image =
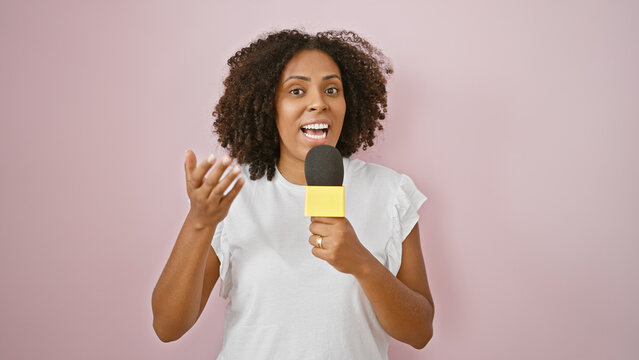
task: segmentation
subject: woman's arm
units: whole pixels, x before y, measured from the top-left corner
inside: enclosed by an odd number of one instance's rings
[[[189,148],[185,154],[185,170],[187,190],[191,207],[168,260],[160,276],[152,295],[153,327],[159,338],[164,342],[177,340],[194,325],[201,313],[212,289],[219,276],[219,260],[211,246],[211,242],[217,227],[228,213],[231,204],[244,184],[244,179],[240,177],[224,196],[225,189],[229,188],[232,182],[240,173],[240,168],[236,166],[222,178],[223,173],[233,161],[227,155],[209,171],[216,161],[212,154],[197,166],[197,159]]]
[[[192,219],[189,213],[175,243],[174,247],[155,287],[152,295],[153,327],[160,340],[167,342],[177,340],[193,326],[201,313],[203,306],[202,301],[203,285],[205,277],[205,270],[209,253],[210,243],[216,227],[199,227]],[[219,277],[219,264],[216,273]],[[216,275],[214,283],[218,280]]]
[[[428,284],[425,266],[421,250],[418,224],[416,224],[403,243],[402,250],[402,264],[396,277],[371,254],[370,258],[355,276],[370,302],[380,323],[388,334],[394,338],[418,349],[424,348],[433,336],[433,329],[434,305]]]

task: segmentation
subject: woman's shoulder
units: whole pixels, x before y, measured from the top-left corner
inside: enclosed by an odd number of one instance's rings
[[[369,162],[354,158],[344,158],[345,177],[353,181],[365,181],[375,183],[398,183],[403,175],[390,168],[380,164]]]

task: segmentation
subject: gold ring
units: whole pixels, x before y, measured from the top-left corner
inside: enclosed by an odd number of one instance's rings
[[[322,236],[320,235],[318,235],[318,239],[316,245],[316,247],[323,249],[322,244]]]

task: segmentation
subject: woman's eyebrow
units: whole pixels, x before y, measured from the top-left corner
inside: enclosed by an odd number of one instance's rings
[[[295,75],[289,77],[282,83],[284,83],[289,80],[294,79],[299,79],[311,82],[311,78],[303,76]],[[336,78],[340,80],[341,82],[341,78],[336,74],[333,74],[322,77],[322,81],[332,78]]]

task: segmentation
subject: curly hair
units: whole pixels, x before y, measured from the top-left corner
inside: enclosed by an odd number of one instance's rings
[[[266,174],[269,181],[274,177],[276,164],[280,154],[280,142],[276,121],[275,96],[282,72],[288,61],[300,50],[317,49],[325,52],[334,60],[341,72],[346,108],[342,131],[336,146],[343,157],[348,157],[358,150],[373,146],[376,130],[383,130],[380,120],[384,120],[387,112],[387,98],[386,85],[387,77],[394,72],[389,61],[382,52],[352,31],[326,31],[311,35],[296,29],[291,29],[266,34],[237,52],[227,61],[230,71],[223,83],[225,90],[212,114],[215,119],[212,132],[218,134],[218,140],[223,148],[228,149],[231,157],[236,158],[239,164],[249,164],[250,180],[257,180]]]

